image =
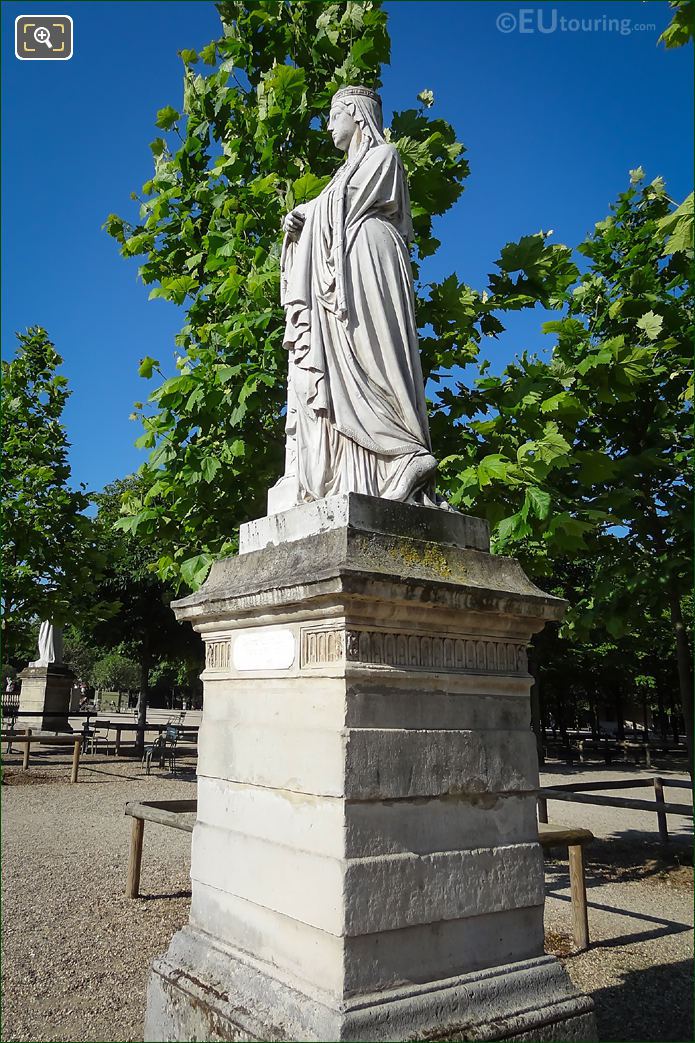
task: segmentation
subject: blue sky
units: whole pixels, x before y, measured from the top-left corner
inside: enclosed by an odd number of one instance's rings
[[[5,358],[13,352],[14,332],[36,323],[45,326],[63,358],[73,394],[65,413],[74,479],[94,490],[136,469],[143,455],[132,446],[140,428],[128,419],[134,401],[144,399],[150,386],[136,375],[140,357],[170,358],[182,316],[170,303],[147,300],[148,290],[136,280],[136,262],[125,262],[101,227],[107,213],[132,214],[130,194],[152,175],[148,142],[155,137],[154,118],[158,108],[181,103],[181,66],[177,50],[201,47],[218,35],[219,18],[208,0],[83,0],[69,3],[2,3],[3,279],[2,344]],[[692,189],[692,47],[666,52],[655,40],[671,18],[666,0],[524,2],[410,2],[395,0],[387,4],[393,63],[384,73],[384,113],[414,105],[417,92],[427,87],[435,93],[434,113],[452,121],[467,149],[472,172],[460,202],[436,224],[442,247],[422,275],[435,280],[453,272],[481,289],[503,243],[552,227],[555,240],[575,246],[607,212],[610,201],[627,186],[629,169],[642,165],[650,179],[662,174],[672,198],[680,201]],[[14,20],[18,14],[58,13],[74,18],[75,57],[67,62],[20,62],[14,58]],[[497,369],[518,350],[542,347],[539,312],[515,317],[506,335],[486,351]]]

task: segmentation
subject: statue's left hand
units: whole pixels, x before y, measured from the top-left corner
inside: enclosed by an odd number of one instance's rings
[[[283,225],[283,229],[285,233],[298,238],[301,233],[306,217],[302,207],[296,207],[284,218]]]

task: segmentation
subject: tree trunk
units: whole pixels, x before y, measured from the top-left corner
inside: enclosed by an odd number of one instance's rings
[[[687,751],[688,769],[692,779],[693,773],[693,740],[692,729],[693,725],[692,704],[692,677],[690,652],[688,638],[683,619],[679,595],[671,578],[668,585],[669,604],[671,620],[674,632],[679,682],[680,700],[684,723],[684,727]]]
[[[144,752],[145,740],[145,732],[147,721],[148,694],[149,686],[150,659],[147,650],[144,650],[140,663],[140,688],[137,707],[138,711],[136,739],[136,753],[141,756]]]
[[[660,684],[657,690],[659,729],[662,741],[666,743],[668,736],[668,724],[664,701],[663,689]]]
[[[625,739],[624,718],[623,698],[621,693],[617,693],[615,699],[615,711],[617,723],[617,738],[621,741]]]
[[[679,729],[678,724],[677,699],[674,691],[671,689],[670,698],[670,720],[671,730],[675,746],[679,746]]]

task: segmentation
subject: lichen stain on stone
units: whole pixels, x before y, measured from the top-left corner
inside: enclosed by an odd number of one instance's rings
[[[402,539],[393,542],[387,549],[389,556],[411,567],[415,567],[435,573],[445,579],[452,579],[452,571],[446,556],[437,545],[406,539]]]

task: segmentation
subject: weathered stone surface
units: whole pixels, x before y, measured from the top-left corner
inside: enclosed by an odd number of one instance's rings
[[[537,835],[535,796],[514,794],[473,794],[392,801],[344,801],[338,797],[319,797],[309,794],[237,783],[200,776],[198,782],[198,822],[299,850],[337,858],[361,858],[387,854],[416,853],[421,855],[495,845],[535,842]]]
[[[465,611],[524,617],[534,633],[546,620],[561,618],[565,603],[542,592],[529,581],[516,561],[469,548],[463,522],[463,546],[440,540],[441,529],[448,524],[451,541],[457,536],[446,512],[413,508],[406,504],[389,503],[387,510],[378,498],[348,495],[344,509],[348,514],[354,499],[359,509],[359,519],[300,539],[274,545],[215,563],[204,586],[196,593],[175,603],[178,618],[195,620],[197,628],[234,617],[237,627],[246,614],[303,603],[331,594],[375,599],[387,606],[395,596],[422,608],[429,605],[458,613]],[[295,508],[300,513],[316,508],[311,504]]]
[[[550,957],[539,957],[448,978],[433,989],[429,983],[412,982],[386,992],[346,999],[337,1007],[325,993],[303,993],[265,965],[225,946],[213,944],[208,936],[189,927],[175,936],[167,956],[155,962],[148,990],[148,1015],[145,1027],[146,1040],[231,1040],[382,1041],[426,1039],[430,1040],[596,1040],[591,1001],[575,992],[558,962]],[[206,984],[198,978],[201,966],[205,968]]]
[[[268,545],[217,565],[201,591],[175,604],[178,616],[191,619],[206,641],[205,702],[199,741],[199,807],[192,848],[191,923],[154,967],[148,1001],[147,1040],[384,1040],[426,1038],[559,1038],[556,1022],[592,1040],[590,1004],[574,991],[557,961],[543,957],[543,871],[535,818],[536,758],[529,720],[526,644],[548,619],[561,617],[564,604],[533,587],[515,562],[475,549],[484,532],[469,519],[454,520],[444,512],[348,496],[257,525],[246,537]],[[274,651],[282,634],[284,659]]]
[[[288,677],[242,679],[206,676],[206,720],[218,727],[226,723],[236,727],[267,727],[297,729],[305,725],[314,729],[356,728],[527,731],[529,678],[470,676],[451,678],[431,675],[417,678],[388,675],[382,672],[379,677],[353,681],[312,671],[302,677],[301,685],[288,682]]]
[[[199,883],[194,890],[191,912],[191,924],[222,942],[265,962],[284,978],[310,994],[330,994],[337,1005],[346,997],[394,988],[406,982],[439,982],[456,974],[535,956],[543,949],[543,911],[541,905],[493,913],[354,936],[335,935],[261,905]]]
[[[368,934],[423,923],[429,923],[537,905],[543,903],[541,856],[538,842],[419,855],[407,852],[344,860],[285,846],[198,821],[194,845],[191,878],[339,936]]]
[[[57,663],[42,666],[29,666],[19,674],[21,682],[19,710],[22,715],[19,719],[23,728],[30,728],[35,731],[73,732],[68,720],[72,687],[76,677],[69,668]]]
[[[351,800],[433,796],[437,795],[534,790],[538,784],[533,735],[518,732],[490,731],[390,729],[343,729],[335,733],[307,727],[238,727],[226,722],[214,726],[204,721],[199,733],[200,774],[232,781],[306,793],[341,796]]]
[[[482,519],[440,509],[409,505],[375,497],[355,494],[342,494],[309,503],[244,524],[240,527],[239,544],[239,555],[291,542],[334,529],[350,527],[363,531],[437,542],[456,547],[466,547],[484,551],[489,551],[489,527]]]

